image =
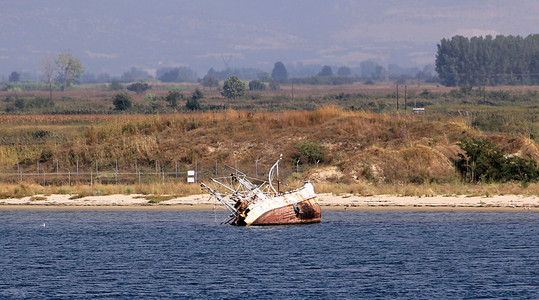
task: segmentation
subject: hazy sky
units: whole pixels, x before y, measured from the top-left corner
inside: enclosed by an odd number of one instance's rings
[[[0,75],[5,75],[13,71],[38,72],[41,59],[49,53],[68,52],[79,57],[88,72],[119,74],[134,66],[151,71],[163,67],[189,66],[203,76],[209,68],[224,69],[226,60],[230,67],[252,67],[271,71],[274,62],[357,66],[363,60],[374,59],[383,64],[396,63],[402,66],[421,66],[434,62],[437,42],[458,34],[467,36],[496,34],[525,36],[539,31],[539,1],[532,0],[514,1],[439,1],[331,1],[317,0],[231,1],[219,0],[193,1],[161,0],[157,1],[111,0],[92,1],[62,0],[48,1],[0,0]]]

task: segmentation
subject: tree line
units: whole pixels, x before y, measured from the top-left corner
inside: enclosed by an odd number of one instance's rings
[[[467,38],[462,36],[455,36],[450,39],[443,39],[437,46],[437,52],[435,62],[435,69],[438,74],[441,83],[447,86],[462,86],[469,85],[473,86],[518,85],[534,85],[539,84],[539,34],[533,34],[524,38],[520,36],[505,36],[499,35],[494,38],[492,36]]]

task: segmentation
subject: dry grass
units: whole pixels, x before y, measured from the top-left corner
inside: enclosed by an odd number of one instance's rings
[[[121,172],[133,172],[135,160],[143,171],[153,170],[156,161],[170,172],[177,161],[181,170],[193,168],[196,160],[202,179],[212,176],[217,161],[220,174],[224,163],[233,166],[236,162],[240,168],[253,176],[256,159],[260,170],[266,171],[280,153],[286,154],[282,164],[283,176],[291,176],[296,165],[292,161],[298,142],[311,141],[322,143],[326,151],[321,167],[331,166],[337,168],[341,175],[331,177],[320,183],[321,191],[330,190],[336,193],[373,194],[385,193],[409,195],[436,193],[449,193],[451,188],[443,188],[448,184],[458,192],[481,193],[478,187],[453,183],[460,181],[453,164],[459,150],[457,141],[474,137],[486,137],[510,154],[539,156],[539,151],[535,142],[528,137],[479,132],[460,116],[395,114],[379,114],[360,111],[348,111],[336,106],[323,106],[313,111],[286,111],[278,113],[259,113],[231,110],[219,112],[161,115],[93,115],[71,116],[58,115],[14,116],[0,116],[0,139],[6,143],[0,145],[0,173],[16,173],[18,161],[25,174],[35,172],[37,160],[43,170],[55,170],[56,160],[60,161],[62,170],[74,170],[77,161],[84,170],[94,169],[98,160],[101,170],[113,170],[117,159]],[[201,192],[196,186],[169,183],[164,184],[143,180],[142,185],[97,185],[62,186],[8,185],[0,186],[0,194],[10,196],[58,193],[86,195],[135,193],[151,195],[189,194]],[[495,185],[480,187],[493,193],[502,193],[514,190],[526,193],[529,189],[518,189],[518,184],[507,184],[498,192]],[[299,179],[308,178],[315,166],[301,164],[302,173],[294,175]],[[43,138],[37,133],[48,132]]]

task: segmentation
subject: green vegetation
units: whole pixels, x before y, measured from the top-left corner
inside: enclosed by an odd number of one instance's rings
[[[436,70],[442,83],[447,86],[480,85],[516,85],[539,84],[539,34],[534,34],[523,38],[519,36],[496,36],[493,40],[492,36],[467,38],[462,36],[455,36],[450,39],[442,39],[438,47],[436,58]]]
[[[136,92],[136,94],[141,94],[150,89],[151,89],[151,87],[148,83],[142,82],[136,82],[138,83],[134,83],[127,86],[127,90]]]
[[[64,90],[81,77],[84,72],[84,68],[81,63],[79,58],[67,53],[62,53],[58,55],[56,62],[58,77],[58,81],[61,82],[61,89]]]
[[[326,150],[324,146],[319,142],[315,142],[303,141],[296,144],[296,149],[297,153],[294,156],[293,161],[296,162],[298,161],[310,164],[316,164],[319,162],[324,162],[324,158]]]
[[[130,109],[132,106],[132,101],[130,96],[125,93],[119,93],[114,96],[113,100],[113,104],[115,108],[115,110],[122,111]]]
[[[506,157],[503,152],[489,141],[482,139],[471,139],[467,141],[461,141],[459,145],[465,153],[458,153],[459,158],[456,162],[457,167],[464,177],[471,182],[497,182],[516,181],[527,182],[539,179],[539,169],[535,160],[530,158],[514,157]]]
[[[243,96],[245,93],[245,85],[239,78],[235,76],[231,76],[231,77],[227,79],[224,83],[223,89],[221,93],[222,95],[223,96],[229,99],[236,99]]]

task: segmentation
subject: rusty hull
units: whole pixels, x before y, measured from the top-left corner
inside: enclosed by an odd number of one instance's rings
[[[300,224],[315,223],[321,221],[321,209],[318,200],[311,183],[307,182],[303,187],[295,191],[277,196],[271,197],[266,197],[263,195],[257,195],[261,198],[259,201],[251,202],[246,201],[238,204],[239,213],[232,225],[249,226]]]
[[[316,198],[313,198],[296,204],[296,208],[292,205],[290,205],[275,209],[267,212],[262,215],[250,225],[257,225],[255,226],[268,225],[302,224],[315,223],[321,222],[321,209]]]

